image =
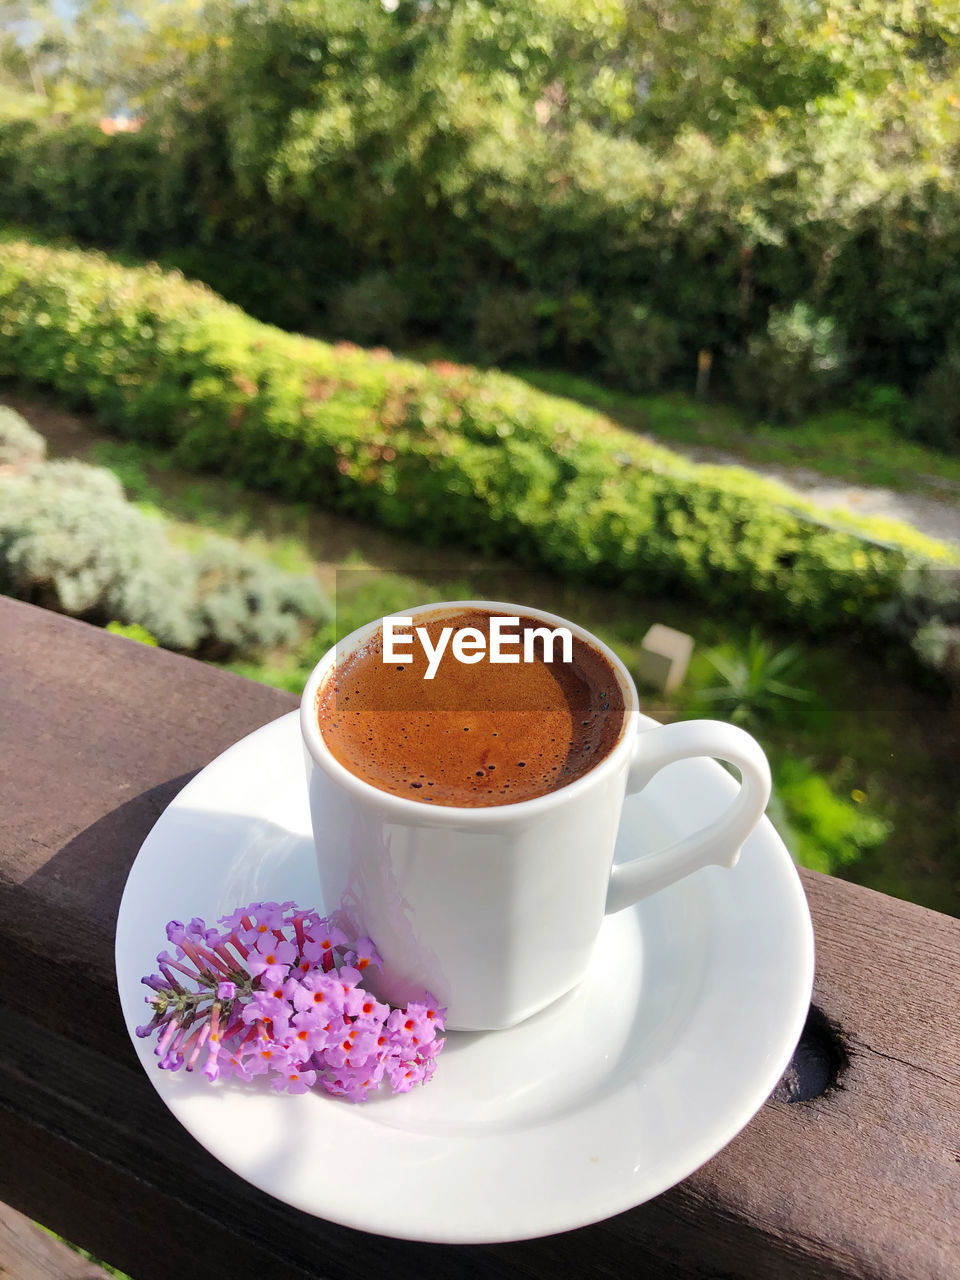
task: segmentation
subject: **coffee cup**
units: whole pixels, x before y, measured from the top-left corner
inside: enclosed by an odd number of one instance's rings
[[[770,770],[762,749],[744,730],[719,721],[691,721],[649,727],[629,671],[610,648],[577,624],[542,610],[491,601],[457,601],[421,606],[403,615],[409,632],[473,614],[530,621],[549,631],[567,631],[583,655],[610,676],[613,696],[600,705],[618,712],[614,728],[592,758],[530,798],[514,799],[504,789],[486,792],[459,804],[425,797],[417,779],[406,793],[386,789],[381,778],[331,748],[334,734],[321,728],[320,711],[339,669],[383,642],[383,619],[377,619],[340,642],[322,658],[305,684],[300,713],[312,822],[325,911],[338,910],[353,933],[372,937],[385,963],[378,978],[380,997],[400,1004],[429,995],[447,1009],[447,1027],[466,1030],[502,1029],[528,1018],[574,988],[586,972],[603,919],[709,865],[735,866],[742,846],[763,815],[770,793]],[[624,797],[639,792],[667,764],[694,757],[718,758],[736,766],[742,781],[727,810],[714,823],[660,850],[612,865]],[[489,679],[507,678],[491,666]]]

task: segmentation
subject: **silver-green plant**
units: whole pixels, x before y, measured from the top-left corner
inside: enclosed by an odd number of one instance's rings
[[[0,405],[0,467],[15,466],[21,467],[42,461],[46,452],[46,442],[43,436],[32,428],[20,414],[8,406]]]
[[[113,473],[75,460],[41,462],[0,475],[0,591],[97,622],[111,621],[143,627],[165,647],[221,656],[297,641],[304,622],[324,619],[330,613],[322,592],[312,578],[287,574],[228,540],[209,536],[197,551],[189,551],[171,541],[166,521],[130,505]]]

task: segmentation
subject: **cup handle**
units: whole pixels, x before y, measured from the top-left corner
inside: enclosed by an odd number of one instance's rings
[[[661,850],[613,867],[605,909],[607,914],[621,910],[707,865],[735,867],[741,848],[763,814],[771,794],[771,773],[763,750],[751,736],[735,726],[723,722],[703,720],[674,723],[639,731],[627,783],[627,793],[640,792],[663,766],[686,758],[707,757],[723,759],[736,766],[742,777],[739,793],[724,814],[710,825]]]

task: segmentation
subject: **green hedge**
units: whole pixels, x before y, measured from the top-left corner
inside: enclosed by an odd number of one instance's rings
[[[713,143],[694,131],[661,148],[578,126],[568,136],[552,138],[536,128],[494,141],[486,114],[444,153],[453,172],[431,170],[431,148],[419,163],[394,157],[402,136],[379,138],[375,161],[362,148],[311,169],[298,185],[288,175],[274,191],[267,175],[285,164],[242,154],[233,113],[209,110],[147,124],[142,132],[105,137],[91,121],[0,119],[0,220],[106,249],[159,258],[204,281],[259,318],[291,330],[321,327],[340,336],[391,342],[395,336],[368,334],[370,294],[404,299],[404,337],[436,336],[481,360],[535,359],[595,373],[626,386],[692,385],[698,350],[714,352],[714,386],[729,384],[751,339],[763,341],[771,309],[787,311],[800,300],[834,322],[847,347],[849,376],[899,384],[910,393],[944,353],[960,300],[956,260],[960,207],[954,186],[922,164],[886,170],[867,143],[884,129],[861,127],[857,146],[817,132],[802,145],[788,136]],[[241,116],[279,133],[296,126],[247,98]],[[779,365],[761,405],[779,418],[791,415],[777,394]],[[828,194],[824,192],[823,168],[837,165]],[[259,69],[273,85],[278,75],[273,66]],[[636,326],[637,308],[650,322]]]
[[[344,240],[331,229],[298,237],[287,227],[276,229],[261,200],[245,202],[237,193],[214,138],[201,121],[192,121],[172,149],[152,132],[106,135],[89,120],[0,118],[0,223],[17,223],[48,237],[64,237],[106,250],[162,259],[216,288],[255,315],[288,329],[306,328],[323,316],[331,285],[348,278],[359,269]]]
[[[960,24],[955,0],[872,0],[868,3],[734,0],[669,7],[618,0],[402,0],[346,4],[339,0],[256,0],[140,5],[137,22],[116,21],[116,5],[85,0],[78,20],[23,23],[7,51],[3,80],[23,88],[0,101],[0,219],[112,250],[163,257],[261,318],[290,330],[314,327],[362,342],[440,335],[448,346],[491,361],[524,359],[592,372],[637,388],[693,384],[699,351],[712,352],[712,387],[768,385],[754,402],[788,419],[797,397],[777,394],[782,382],[807,399],[845,374],[913,390],[949,348],[960,308],[960,113]],[[140,131],[105,137],[96,121],[121,100],[142,116]],[[782,323],[802,304],[814,342],[802,340],[803,325]]]
[[[250,485],[344,512],[438,545],[453,541],[578,578],[644,593],[683,590],[711,609],[745,608],[821,630],[850,624],[897,595],[900,574],[910,559],[949,558],[946,548],[902,526],[860,519],[835,528],[781,487],[738,470],[696,466],[570,402],[539,393],[513,378],[444,363],[425,366],[345,345],[333,346],[266,327],[197,285],[155,267],[123,268],[96,254],[11,242],[0,245],[0,374],[53,388],[69,403],[94,407],[101,421],[121,434],[167,446],[180,466],[214,469]]]

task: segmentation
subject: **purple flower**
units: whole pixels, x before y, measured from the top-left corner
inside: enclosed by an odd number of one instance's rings
[[[347,957],[349,963],[362,973],[369,965],[382,971],[382,960],[371,939],[362,936],[356,941],[354,951],[349,953]]]
[[[161,974],[168,979],[171,985],[176,985],[176,980],[169,971],[175,969],[190,980],[195,981],[197,977],[197,972],[191,969],[165,951],[159,953],[157,959]]]
[[[186,1056],[185,1068],[188,1072],[192,1072],[210,1034],[211,1026],[210,1022],[205,1022],[192,1035],[184,1046],[183,1051]]]
[[[220,1005],[215,1001],[210,1011],[210,1032],[208,1037],[209,1049],[207,1058],[203,1068],[203,1074],[211,1081],[215,1080],[219,1074],[218,1059],[221,1047]]]
[[[297,983],[292,996],[294,1006],[300,1012],[310,1009],[318,1009],[323,1011],[329,1016],[340,1016],[344,1010],[345,999],[343,987],[334,975],[328,975],[314,969]]]
[[[332,975],[337,977],[342,992],[345,1012],[352,1016],[357,1014],[366,993],[358,987],[362,980],[362,976],[359,971],[348,965],[343,965]]]
[[[159,1024],[159,1019],[155,1016],[148,1023],[139,1025],[135,1029],[135,1035],[139,1038],[148,1038],[157,1028]]]
[[[307,1092],[316,1082],[317,1074],[315,1070],[291,1069],[275,1075],[271,1083],[275,1091],[299,1094]]]
[[[166,1053],[174,1038],[180,1029],[180,1025],[176,1019],[171,1017],[164,1026],[162,1033],[155,1049],[156,1055],[162,1058]]]
[[[341,1042],[348,1029],[348,1025],[342,1017],[332,1015],[317,1008],[312,1008],[293,1015],[291,1033],[310,1053],[322,1053],[329,1045]]]
[[[250,1075],[259,1075],[298,1067],[299,1063],[293,1061],[290,1051],[282,1044],[265,1035],[256,1040],[252,1050],[244,1059],[244,1066]]]
[[[424,1067],[415,1060],[409,1061],[391,1061],[387,1067],[387,1074],[392,1088],[395,1093],[405,1093],[424,1080]]]
[[[289,1002],[283,998],[281,987],[274,991],[254,991],[251,995],[249,1002],[245,1003],[241,1013],[242,1020],[249,1025],[259,1021],[269,1025],[269,1030],[272,1035],[278,1036],[286,1033],[292,1011]]]
[[[331,1067],[340,1068],[346,1065],[355,1066],[365,1061],[377,1046],[378,1035],[374,1029],[355,1023],[343,1034],[341,1039],[331,1044],[325,1049],[324,1056],[326,1061]]]
[[[175,920],[171,920],[166,927],[166,935],[169,942],[176,945],[180,945],[182,939],[185,935],[185,928],[182,922]]]
[[[416,1052],[419,1047],[429,1043],[435,1038],[436,1032],[435,1020],[429,1019],[426,1015],[426,1007],[411,1003],[404,1009],[393,1009],[386,1021],[386,1027],[391,1045],[399,1050]]]
[[[245,932],[249,935],[250,943],[255,942],[258,937],[264,937],[268,934],[282,935],[282,931],[286,923],[283,909],[277,903],[253,904],[243,918],[251,922],[245,926]]]
[[[340,930],[336,928],[314,928],[306,937],[303,949],[303,956],[313,964],[320,964],[326,972],[333,967],[335,962],[334,948],[345,945],[347,941],[346,935]],[[325,925],[326,921],[320,921],[320,926]]]
[[[356,1025],[362,1025],[375,1029],[378,1033],[391,1012],[390,1006],[379,1002],[371,995],[365,992],[358,992],[359,998],[352,1002],[355,1006],[351,1011],[356,1021]]]
[[[379,1087],[385,1071],[385,1061],[377,1054],[373,1054],[363,1062],[353,1066],[344,1066],[320,1081],[326,1091],[337,1096],[342,1096],[353,1102],[364,1102],[368,1095]]]
[[[247,1069],[240,1052],[235,1050],[230,1052],[221,1051],[217,1061],[220,1076],[226,1078],[231,1076],[243,1081],[250,1081],[253,1077]]]
[[[347,950],[347,935],[334,921],[290,902],[249,904],[220,919],[220,928],[207,928],[203,918],[169,922],[166,935],[177,954],[159,953],[159,973],[144,977],[153,1016],[136,1032],[144,1038],[157,1035],[156,1053],[163,1070],[200,1070],[212,1082],[222,1075],[248,1081],[263,1075],[278,1092],[302,1093],[314,1086],[352,1101],[363,1101],[388,1078],[394,1090],[402,1093],[430,1078],[443,1042],[443,1010],[426,1003],[395,1010],[363,988],[364,970],[382,965],[371,938],[361,937]]]
[[[218,923],[220,924],[224,933],[228,935],[236,931],[247,927],[244,923],[245,919],[249,919],[248,913],[252,908],[239,908],[231,914],[220,918]]]
[[[252,976],[261,978],[262,983],[276,985],[284,981],[291,965],[297,958],[296,950],[292,943],[285,941],[278,942],[272,932],[259,938],[254,948],[246,958],[246,965]]]

